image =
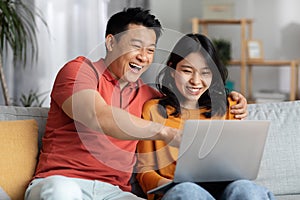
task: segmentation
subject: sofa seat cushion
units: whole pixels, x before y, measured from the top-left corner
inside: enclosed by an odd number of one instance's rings
[[[270,103],[262,104],[251,104],[248,106],[249,114],[248,119],[270,120],[271,123],[263,157],[262,160],[261,165],[257,179],[255,181],[259,184],[264,186],[271,190],[276,195],[296,194],[300,194],[300,175],[299,171],[300,167],[300,101],[295,101],[291,102]]]
[[[300,194],[296,194],[294,195],[283,195],[275,196],[276,200],[299,200],[300,198]]]
[[[0,186],[8,195],[13,200],[19,200],[24,198],[24,194],[27,187],[34,173],[37,161],[38,149],[38,126],[36,121],[32,119],[28,120],[22,120],[4,121],[0,121],[0,169],[1,173],[0,180]]]

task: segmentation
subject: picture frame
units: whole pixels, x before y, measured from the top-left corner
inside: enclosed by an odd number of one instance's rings
[[[261,40],[256,40],[250,39],[252,40],[246,40],[247,55],[247,59],[251,61],[259,61],[263,60],[263,48]]]

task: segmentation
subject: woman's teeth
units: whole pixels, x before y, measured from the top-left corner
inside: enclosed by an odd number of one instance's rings
[[[188,90],[192,92],[197,92],[202,88],[196,87],[187,87]]]

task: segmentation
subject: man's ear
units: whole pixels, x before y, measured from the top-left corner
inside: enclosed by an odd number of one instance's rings
[[[108,51],[112,51],[114,45],[115,39],[113,35],[111,34],[110,34],[106,36],[105,40],[105,44]]]

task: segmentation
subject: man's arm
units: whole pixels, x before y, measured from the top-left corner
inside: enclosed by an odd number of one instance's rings
[[[235,91],[232,91],[229,95],[233,100],[237,101],[237,104],[232,106],[231,107],[231,113],[235,115],[235,118],[239,119],[243,119],[247,117],[248,113],[247,106],[247,101],[245,97],[241,94]]]
[[[97,91],[89,89],[85,89],[74,94],[72,96],[65,100],[62,106],[63,111],[71,118],[96,131],[102,132],[107,135],[124,140],[164,140],[168,144],[175,146],[179,146],[180,138],[179,130],[164,126],[158,123],[147,121],[130,114],[124,110],[108,105]]]

